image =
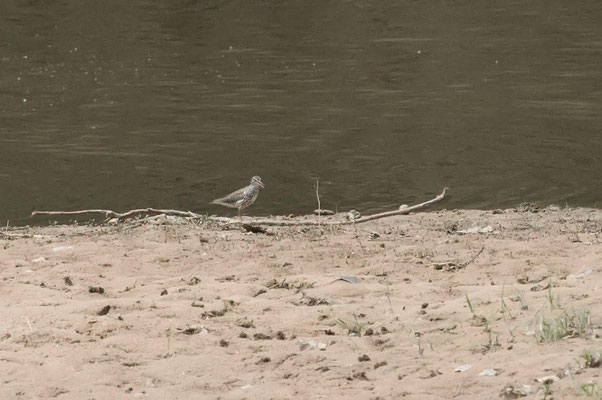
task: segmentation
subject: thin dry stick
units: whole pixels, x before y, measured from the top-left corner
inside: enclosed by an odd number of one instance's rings
[[[28,317],[27,316],[23,316],[27,323],[29,327],[30,331],[33,331],[34,330],[32,325]]]
[[[316,181],[316,194],[318,206],[318,214],[321,215],[321,207],[319,193],[319,178],[317,178]]]
[[[172,320],[170,319],[169,327],[167,331],[167,353],[170,357],[172,355],[171,350],[171,345],[173,332],[172,327]]]
[[[322,214],[320,199],[319,194],[319,178],[316,178],[316,195],[318,206],[318,210],[317,208],[318,214],[318,218],[320,218]]]
[[[395,314],[392,304],[391,298],[390,295],[390,287],[388,279],[386,279],[387,291],[386,293],[388,301],[390,308],[392,314]]]
[[[461,269],[467,266],[471,263],[484,251],[485,247],[482,247],[479,252],[468,261],[463,263],[458,263],[449,261],[443,262],[439,262],[432,265],[438,270],[444,269],[447,271],[451,271]]]
[[[479,252],[468,261],[459,265],[461,265],[461,267],[465,267],[471,263],[484,251],[485,247],[482,247]]]

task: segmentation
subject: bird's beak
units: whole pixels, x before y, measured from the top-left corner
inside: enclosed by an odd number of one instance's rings
[[[258,181],[259,182],[257,182],[260,187],[263,188],[264,188],[264,184],[263,183]]]

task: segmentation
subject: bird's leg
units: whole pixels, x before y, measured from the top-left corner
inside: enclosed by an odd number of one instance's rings
[[[241,208],[238,208],[238,216],[242,224]]]

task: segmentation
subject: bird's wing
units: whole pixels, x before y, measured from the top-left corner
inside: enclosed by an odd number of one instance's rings
[[[238,207],[234,204],[237,200],[241,200],[243,198],[248,187],[246,187],[235,191],[224,197],[213,200],[212,203],[216,204],[223,205],[235,208]]]

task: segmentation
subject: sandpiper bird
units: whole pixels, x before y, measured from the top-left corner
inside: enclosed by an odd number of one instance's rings
[[[249,186],[240,189],[224,197],[212,201],[211,203],[238,209],[238,215],[241,220],[241,210],[249,206],[254,203],[258,196],[260,188],[264,188],[264,184],[261,182],[261,178],[258,176],[253,176]]]

